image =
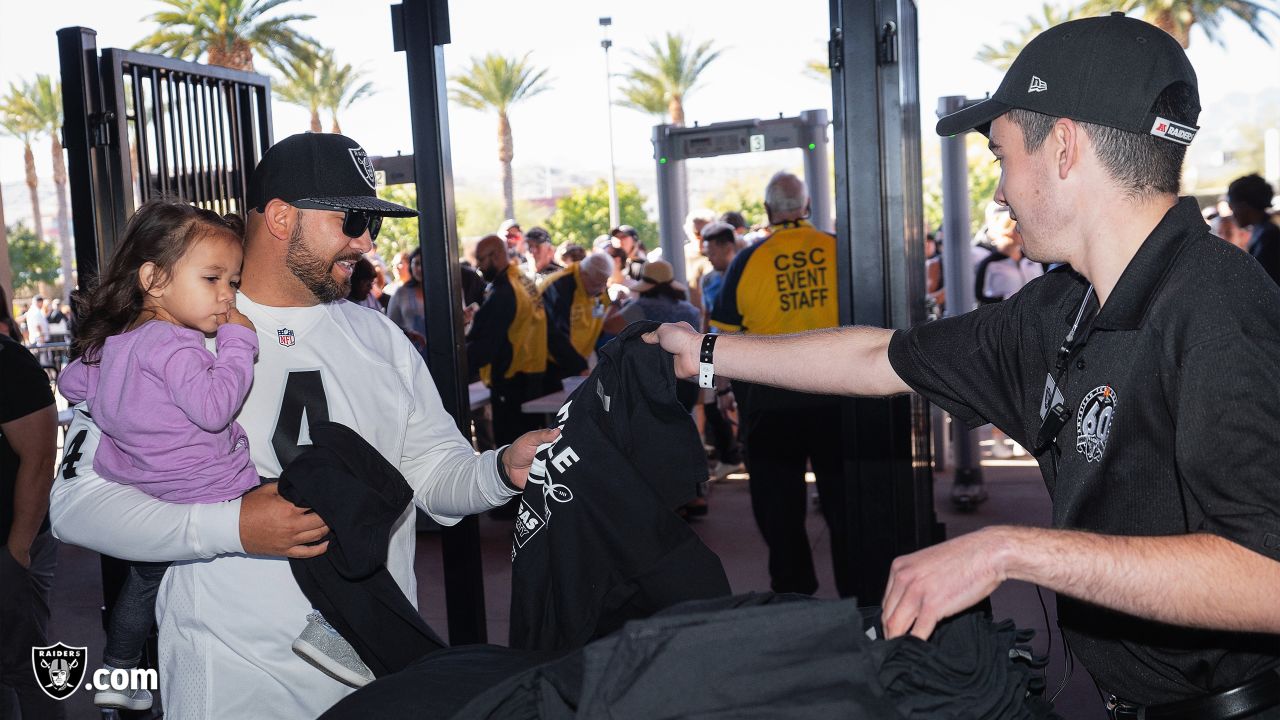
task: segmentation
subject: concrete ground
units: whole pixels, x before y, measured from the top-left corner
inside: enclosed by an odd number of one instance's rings
[[[712,487],[710,514],[692,524],[710,548],[720,555],[735,592],[768,589],[764,545],[752,521],[746,476],[735,476]],[[940,520],[946,523],[950,537],[990,524],[1012,523],[1044,525],[1049,521],[1049,500],[1035,465],[1027,461],[986,461],[984,469],[991,498],[976,514],[956,515],[948,504],[949,477],[938,475],[935,494]],[[61,641],[74,646],[88,645],[91,658],[100,657],[104,638],[100,619],[101,583],[97,554],[77,547],[65,546],[61,550],[54,588],[50,642]],[[1036,629],[1035,648],[1043,653],[1052,641],[1052,657],[1048,670],[1049,688],[1057,688],[1064,678],[1062,634],[1057,630],[1052,593],[1043,594],[1052,634],[1045,634],[1045,614],[1034,587],[1019,583],[1007,583],[992,596],[996,618],[1012,618],[1021,627]],[[481,520],[489,641],[506,643],[510,581],[510,525],[485,518]],[[427,621],[442,634],[446,634],[439,535],[423,532],[419,537],[416,566],[419,580],[419,605]],[[1105,717],[1098,694],[1084,669],[1077,666],[1055,704],[1063,718],[1097,720]],[[817,512],[810,512],[809,529],[821,585],[818,596],[835,598],[826,530]],[[88,720],[98,718],[89,694],[81,689],[67,701],[68,718]]]

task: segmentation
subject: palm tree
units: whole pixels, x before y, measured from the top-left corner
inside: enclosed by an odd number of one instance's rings
[[[1114,11],[1129,13],[1141,10],[1142,19],[1168,32],[1185,48],[1189,47],[1191,29],[1198,24],[1210,40],[1220,45],[1224,45],[1224,38],[1218,31],[1224,15],[1231,15],[1245,22],[1252,31],[1267,43],[1271,43],[1270,39],[1263,30],[1261,20],[1266,15],[1276,18],[1280,18],[1274,6],[1274,0],[1263,2],[1253,2],[1249,0],[1088,0],[1084,6],[1085,12],[1091,15]]]
[[[283,51],[293,55],[304,55],[314,41],[292,29],[291,24],[313,19],[310,14],[288,14],[269,18],[263,17],[277,7],[296,0],[158,0],[171,9],[156,12],[145,18],[161,27],[135,44],[135,49],[167,54],[177,58],[195,60],[207,53],[207,62],[213,65],[254,72],[254,53],[270,59]]]
[[[683,102],[688,93],[695,87],[702,72],[719,56],[721,51],[713,48],[713,41],[707,41],[695,47],[683,35],[667,33],[664,40],[651,40],[649,54],[633,54],[642,62],[623,75],[629,84],[622,91],[623,99],[618,103],[623,106],[657,115],[666,113],[671,124],[683,125],[685,120]]]
[[[665,119],[669,109],[669,104],[666,96],[659,84],[633,84],[623,88],[621,93],[621,97],[616,103],[617,105],[649,114]]]
[[[324,103],[326,94],[316,67],[316,54],[306,53],[304,54],[289,54],[271,59],[271,64],[282,74],[282,80],[272,82],[272,89],[277,98],[283,102],[307,108],[310,113],[310,132],[322,132],[320,109]]]
[[[320,57],[318,67],[321,86],[324,90],[323,105],[331,113],[331,133],[341,133],[338,117],[338,111],[348,108],[358,100],[371,96],[375,91],[372,81],[360,83],[366,72],[357,69],[350,64],[338,64],[331,49]]]
[[[3,290],[5,298],[10,301],[13,297],[13,284],[12,269],[9,256],[9,248],[7,230],[7,226],[5,222],[3,198],[2,192],[0,192],[0,286]]]
[[[32,145],[42,130],[42,126],[38,118],[31,113],[29,105],[16,85],[11,85],[9,94],[0,103],[0,127],[5,133],[19,140],[24,145],[24,158],[26,173],[26,182],[29,190],[32,209],[34,230],[37,238],[42,240],[44,236],[42,219],[39,205],[38,178]]]
[[[514,195],[511,162],[514,156],[512,133],[508,115],[511,105],[550,89],[546,79],[547,70],[535,68],[529,61],[529,54],[517,58],[491,53],[482,58],[472,58],[470,66],[464,72],[450,77],[454,84],[451,94],[452,100],[465,107],[482,111],[491,109],[497,112],[499,151],[504,197],[504,217],[514,217]]]
[[[63,121],[60,83],[55,82],[47,75],[37,75],[34,84],[23,83],[23,92],[31,107],[31,112],[40,121],[43,131],[49,135],[57,204],[57,225],[61,257],[61,268],[63,279],[63,301],[69,302],[73,281],[72,263],[74,252],[69,217],[67,190],[67,173],[61,140],[61,129]]]
[[[1047,29],[1062,23],[1082,17],[1097,14],[1081,7],[1063,8],[1047,2],[1042,5],[1039,13],[1027,17],[1027,24],[1018,29],[1014,38],[997,45],[984,45],[976,55],[976,59],[1004,72],[1029,41]]]

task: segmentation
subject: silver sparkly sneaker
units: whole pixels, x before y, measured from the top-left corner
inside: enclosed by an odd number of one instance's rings
[[[294,653],[329,676],[352,687],[359,688],[374,680],[373,674],[354,649],[325,619],[320,612],[314,611],[307,615],[308,624],[291,646]]]

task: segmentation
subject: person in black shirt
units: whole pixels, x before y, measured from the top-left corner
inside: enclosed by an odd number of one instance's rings
[[[0,693],[14,692],[23,718],[64,718],[65,706],[41,690],[32,671],[31,648],[49,646],[47,635],[51,583],[56,563],[57,542],[50,532],[47,511],[56,450],[57,412],[47,376],[33,355],[16,340],[0,332],[0,539],[4,543],[0,550],[0,638]]]
[[[895,560],[883,600],[886,634],[929,637],[939,620],[980,602],[1005,580],[1031,581],[1059,593],[1060,622],[1072,650],[1109,697],[1114,717],[1275,718],[1280,705],[1280,479],[1280,445],[1274,436],[1280,423],[1280,291],[1254,259],[1209,234],[1193,198],[1177,198],[1185,149],[1198,129],[1199,102],[1195,73],[1181,47],[1163,30],[1120,14],[1068,22],[1043,32],[1024,48],[991,98],[938,121],[942,136],[975,129],[987,135],[1002,172],[994,199],[1011,208],[1031,259],[1063,264],[1004,302],[902,331],[851,327],[768,339],[731,335],[708,341],[685,326],[664,325],[650,339],[676,355],[678,376],[716,375],[811,392],[881,397],[915,390],[972,427],[989,421],[1035,453],[1053,502],[1053,529],[991,526]]]
[[[1241,228],[1250,228],[1250,236],[1247,248],[1248,252],[1259,261],[1273,280],[1280,284],[1280,229],[1267,213],[1274,196],[1273,188],[1260,176],[1252,174],[1235,180],[1229,185],[1227,196],[1233,217]]]

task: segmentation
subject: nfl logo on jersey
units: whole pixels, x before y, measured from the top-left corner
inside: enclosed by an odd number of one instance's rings
[[[279,344],[285,347],[291,347],[295,345],[295,335],[293,330],[286,328],[280,328],[277,332]]]

